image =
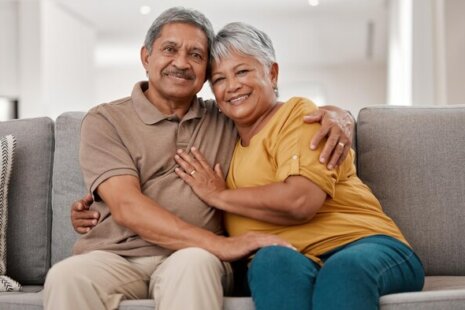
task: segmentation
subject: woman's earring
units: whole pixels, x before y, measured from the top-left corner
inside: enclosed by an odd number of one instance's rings
[[[274,85],[273,90],[277,98],[279,96],[279,92],[277,86],[275,86]]]

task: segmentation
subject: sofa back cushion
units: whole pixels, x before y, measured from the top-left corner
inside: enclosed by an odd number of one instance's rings
[[[465,107],[375,107],[362,109],[358,115],[357,135],[358,174],[373,191],[380,201],[386,213],[394,219],[423,262],[428,275],[465,275],[465,242],[463,238],[465,234],[464,216],[465,208]]]
[[[51,178],[53,159],[54,137],[54,130],[53,121],[48,118],[35,118],[0,122],[0,136],[11,134],[15,136],[16,140],[15,158],[10,181],[8,200],[7,258],[7,274],[24,285],[33,284],[42,284],[50,264],[51,203]]]
[[[68,112],[59,116],[56,121],[55,128],[55,156],[53,174],[53,185],[52,200],[53,218],[51,263],[53,264],[71,255],[72,247],[75,241],[79,236],[73,229],[70,220],[70,212],[72,203],[77,200],[83,197],[86,192],[79,164],[79,151],[80,129],[81,121],[85,113],[83,112]]]

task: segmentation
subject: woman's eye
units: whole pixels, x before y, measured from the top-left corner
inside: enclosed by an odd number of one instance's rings
[[[237,75],[244,75],[249,71],[245,69],[243,70],[239,70],[237,73]]]
[[[220,78],[216,78],[212,80],[212,83],[213,85],[225,79],[221,77]]]

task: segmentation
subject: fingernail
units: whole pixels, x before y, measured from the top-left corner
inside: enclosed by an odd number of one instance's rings
[[[174,159],[178,159],[181,158],[177,155],[173,156],[176,158]]]
[[[324,163],[325,162],[325,158],[324,157],[320,157],[319,159],[321,163]]]
[[[315,146],[317,145],[311,144],[310,148],[313,150],[317,147]]]
[[[334,169],[333,168],[333,165],[330,164],[326,167],[330,170]]]
[[[97,221],[96,220],[92,220],[92,224],[95,225],[97,224]]]
[[[177,152],[178,153],[182,153],[184,151],[182,149],[178,149]]]
[[[192,148],[191,146],[191,150],[193,150],[193,151],[197,149],[193,146]]]

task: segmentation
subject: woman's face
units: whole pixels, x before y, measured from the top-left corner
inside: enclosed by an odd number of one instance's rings
[[[274,90],[277,81],[278,67],[276,63],[268,69],[254,57],[236,53],[232,53],[219,61],[213,62],[212,66],[211,85],[218,105],[222,112],[233,120],[237,125],[248,125],[252,124],[270,108],[276,103],[276,96]]]

